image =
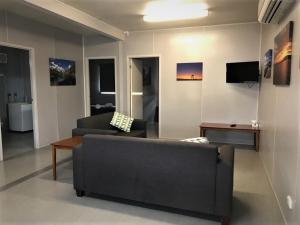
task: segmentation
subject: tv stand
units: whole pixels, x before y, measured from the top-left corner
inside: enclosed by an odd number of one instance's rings
[[[260,133],[260,128],[253,128],[251,125],[247,124],[234,124],[216,123],[202,123],[200,126],[200,135],[201,137],[205,137],[206,135],[206,131],[209,130],[235,131],[238,132],[246,132],[254,134],[254,140],[255,148],[258,153],[259,149]]]

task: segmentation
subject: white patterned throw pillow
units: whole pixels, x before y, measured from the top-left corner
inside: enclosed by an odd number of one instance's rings
[[[131,129],[132,124],[134,120],[134,118],[132,118],[118,112],[115,112],[113,117],[110,123],[113,126],[119,128],[119,129],[129,133]]]
[[[196,138],[190,138],[182,140],[180,141],[187,142],[196,143],[205,144],[209,144],[209,142],[207,138],[205,137],[198,137]]]

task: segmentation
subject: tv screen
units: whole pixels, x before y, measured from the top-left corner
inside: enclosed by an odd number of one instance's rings
[[[231,63],[227,63],[226,82],[229,83],[234,83],[253,82],[258,82],[259,80],[259,63],[258,61],[255,61],[251,62],[247,62]]]

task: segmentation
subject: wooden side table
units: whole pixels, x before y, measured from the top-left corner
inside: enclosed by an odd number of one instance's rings
[[[231,124],[215,123],[202,123],[200,126],[200,136],[205,137],[206,135],[206,131],[209,130],[214,130],[231,131],[244,132],[253,133],[254,135],[254,140],[255,148],[257,152],[259,151],[260,133],[260,129],[258,128],[254,128],[250,125],[246,124],[236,124],[236,126],[231,126]]]
[[[82,137],[78,136],[74,136],[76,137],[73,137],[61,140],[57,142],[51,144],[52,146],[52,158],[53,174],[53,178],[55,181],[57,177],[56,170],[56,153],[57,149],[66,150],[72,150],[78,145],[82,143]]]

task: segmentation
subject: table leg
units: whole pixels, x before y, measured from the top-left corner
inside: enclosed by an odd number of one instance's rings
[[[255,142],[256,146],[254,147],[256,147],[256,151],[259,152],[259,148],[260,138],[260,132],[255,132]]]
[[[200,135],[201,137],[205,137],[205,128],[200,128]]]
[[[53,179],[56,180],[56,148],[53,144],[52,147],[52,159],[53,173]]]

